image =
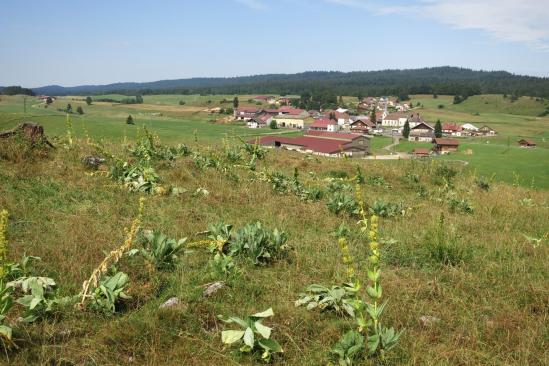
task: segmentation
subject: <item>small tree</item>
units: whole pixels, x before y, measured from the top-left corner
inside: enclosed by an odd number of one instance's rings
[[[438,97],[438,96],[435,92],[433,95],[434,100],[435,99],[439,98]]]
[[[68,113],[72,113],[72,107],[70,103],[68,105],[67,103],[66,112]]]
[[[278,128],[276,120],[271,120],[270,125],[269,125],[271,129],[276,129]]]
[[[236,109],[238,108],[239,104],[239,100],[237,96],[235,96],[233,100],[233,108]]]
[[[48,96],[46,100],[46,104],[49,105],[53,103],[53,102],[52,98]]]
[[[406,121],[403,127],[403,131],[402,133],[404,138],[408,139],[408,138],[410,134],[410,125],[408,121]]]
[[[376,116],[376,112],[374,108],[371,112],[370,117],[370,121],[375,124],[377,124]]]
[[[225,112],[227,113],[225,114],[232,115],[234,114],[234,109],[230,107],[228,108],[227,108]]]
[[[339,105],[342,106],[344,105],[343,96],[340,96],[339,99]]]
[[[77,113],[81,115],[84,114],[83,108],[80,106],[78,106],[77,109]]]
[[[126,123],[130,125],[134,125],[134,121],[132,116],[130,115],[129,115],[126,120]]]
[[[91,105],[92,103],[92,99],[89,95],[88,97],[87,95],[86,100],[87,105]]]
[[[179,105],[183,106],[184,105],[187,103],[183,100],[180,100],[179,103]]]
[[[435,128],[435,137],[438,138],[442,137],[442,128],[440,119],[436,121]]]

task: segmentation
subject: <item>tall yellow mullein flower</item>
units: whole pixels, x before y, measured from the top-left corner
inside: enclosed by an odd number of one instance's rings
[[[6,263],[8,248],[8,244],[6,236],[8,223],[8,211],[3,209],[0,213],[0,278],[4,277],[4,268]]]

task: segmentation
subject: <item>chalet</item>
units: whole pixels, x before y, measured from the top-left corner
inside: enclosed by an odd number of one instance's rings
[[[431,151],[430,149],[426,148],[416,148],[412,151],[412,155],[415,157],[427,157],[430,155]]]
[[[234,116],[235,120],[240,120],[249,121],[253,119],[254,117],[262,112],[262,110],[257,108],[243,107],[241,108],[237,108],[234,112]]]
[[[264,136],[256,141],[250,141],[250,143],[258,143],[267,147],[280,148],[318,155],[336,157],[344,156],[355,157],[362,157],[368,154],[369,150],[369,139],[361,135],[339,133],[316,131],[310,131],[301,137]]]
[[[535,148],[536,146],[536,142],[532,141],[533,140],[522,139],[518,141],[518,142],[521,147],[530,148]]]
[[[407,115],[403,113],[397,112],[399,113],[392,113],[385,116],[382,120],[382,126],[387,127],[403,127],[406,122],[408,119]]]
[[[470,133],[477,132],[478,130],[478,128],[470,123],[465,123],[467,124],[462,125],[462,130]]]
[[[413,113],[408,117],[408,121],[411,128],[416,126],[422,123],[426,123],[425,122],[419,113]]]
[[[371,122],[367,117],[365,118],[352,118],[350,124],[350,131],[353,133],[360,133],[365,134],[370,132],[371,130],[376,128],[376,127],[375,123]]]
[[[327,119],[329,118],[319,118],[314,121],[309,127],[310,130],[321,131],[334,132],[339,131],[340,127],[337,122],[338,121]]]
[[[410,133],[408,139],[410,141],[416,141],[431,142],[434,137],[434,128],[426,123],[425,122],[421,122],[410,129]]]
[[[485,125],[478,129],[478,131],[479,133],[485,136],[492,136],[496,135],[496,131],[489,127],[490,126]]]
[[[261,128],[266,126],[269,125],[273,118],[271,115],[265,114],[259,114],[261,115],[257,115],[249,121],[247,122],[247,126],[250,128]]]
[[[434,138],[433,141],[434,147],[434,151],[438,153],[439,154],[447,154],[451,152],[454,152],[458,150],[459,144],[458,140],[453,139],[441,138]]]
[[[442,124],[442,130],[443,134],[451,136],[462,136],[462,134],[463,130],[461,125],[454,123],[446,123]]]

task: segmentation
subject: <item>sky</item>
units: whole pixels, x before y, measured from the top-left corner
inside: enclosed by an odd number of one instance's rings
[[[2,0],[0,4],[0,85],[18,85],[33,87],[55,84],[66,86],[134,81],[138,82],[195,77],[239,76],[272,73],[292,73],[315,70],[359,71],[451,65],[481,70],[504,70],[520,74],[549,77],[549,0],[207,0],[96,0],[92,1],[64,0],[34,1]]]

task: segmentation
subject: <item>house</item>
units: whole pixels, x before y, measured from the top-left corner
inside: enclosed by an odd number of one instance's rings
[[[490,126],[485,125],[478,129],[478,131],[479,133],[485,136],[492,136],[496,135],[496,131],[489,127]]]
[[[426,123],[421,122],[410,129],[410,133],[408,139],[410,141],[416,141],[431,142],[434,137],[434,128]]]
[[[530,148],[535,148],[536,146],[536,142],[532,141],[533,140],[522,139],[518,141],[518,142],[521,147]]]
[[[291,103],[291,102],[290,98],[284,97],[282,97],[278,99],[277,103],[280,105],[285,105],[289,106]]]
[[[340,127],[337,122],[338,121],[327,119],[329,118],[319,118],[314,121],[309,127],[310,130],[321,131],[335,132],[339,131]]]
[[[370,132],[371,130],[376,128],[376,127],[375,123],[371,122],[367,117],[365,118],[351,118],[350,127],[350,131],[353,133],[360,133],[365,134]]]
[[[271,115],[265,114],[259,114],[261,115],[257,115],[249,121],[247,122],[247,126],[250,128],[260,128],[265,127],[270,124],[273,118]]]
[[[274,116],[272,120],[276,121],[278,127],[292,128],[303,129],[305,126],[305,119],[309,117],[309,115],[307,111],[290,107],[283,107],[279,109],[280,113]]]
[[[395,113],[387,114],[382,120],[382,126],[387,127],[403,127],[406,122],[408,119],[407,115],[403,113],[399,112]]]
[[[241,108],[237,108],[234,112],[234,116],[235,120],[241,120],[248,121],[252,120],[255,116],[261,113],[263,111],[260,109],[247,107],[243,107]]]
[[[443,134],[453,136],[462,136],[462,132],[463,130],[461,125],[454,123],[446,123],[442,124],[442,130]]]
[[[415,157],[427,157],[430,155],[431,151],[430,149],[426,148],[416,148],[412,151],[412,155]]]
[[[477,130],[479,129],[475,126],[469,123],[465,123],[467,124],[462,125],[462,130],[463,130],[470,133],[479,131]]]
[[[326,115],[330,116],[338,122],[338,125],[343,126],[349,123],[349,114],[345,112],[340,112],[338,111],[342,109],[339,109],[335,111],[326,112]]]
[[[408,117],[408,121],[411,128],[412,128],[420,124],[425,122],[419,113],[413,113]]]
[[[363,157],[369,153],[369,138],[362,135],[317,131],[310,131],[301,137],[264,136],[255,141],[250,141],[250,143],[258,143],[267,147],[280,148],[318,155],[334,157],[344,156],[355,157]]]
[[[459,146],[459,141],[454,139],[440,138],[435,138],[433,141],[434,147],[434,151],[438,153],[439,154],[448,154],[448,153],[457,151]]]

